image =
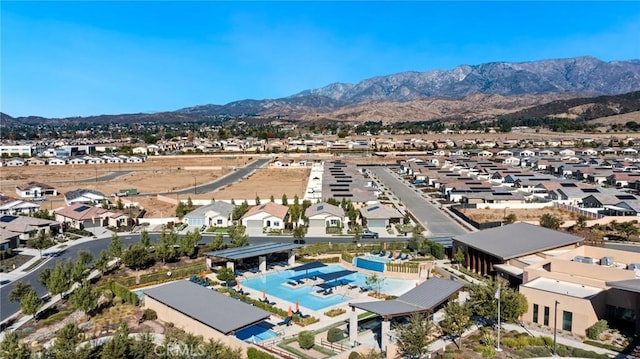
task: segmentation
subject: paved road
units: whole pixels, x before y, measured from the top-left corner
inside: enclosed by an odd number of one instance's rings
[[[178,194],[179,195],[185,195],[197,193],[205,193],[212,192],[221,187],[228,185],[241,179],[253,171],[261,168],[268,163],[272,159],[266,158],[261,158],[244,166],[239,168],[227,175],[212,182],[206,184],[198,185],[194,188],[193,186],[187,189],[170,192],[158,193],[164,195]]]
[[[636,252],[636,253],[640,252],[640,245],[638,244],[622,243],[618,243],[610,241],[606,241],[605,240],[604,245],[605,248],[618,250],[630,252]]]
[[[432,234],[433,237],[447,237],[468,233],[459,224],[445,214],[430,202],[419,195],[416,191],[409,187],[401,180],[393,174],[385,167],[370,167],[367,169],[371,172],[393,192],[399,200]]]
[[[46,268],[53,268],[58,261],[62,261],[69,260],[74,261],[77,256],[79,250],[89,251],[96,259],[102,250],[108,248],[110,241],[110,236],[89,241],[76,246],[72,246],[50,261],[18,280],[29,283],[36,291],[39,296],[44,296],[48,291],[38,283],[39,274]],[[20,310],[19,309],[19,303],[12,303],[8,301],[8,294],[14,287],[17,281],[6,285],[0,288],[0,323]],[[352,237],[309,237],[304,239],[307,244],[327,242],[338,243],[349,243],[353,241]],[[290,243],[294,241],[292,237],[270,237],[254,237],[250,238],[250,243],[255,244],[269,242],[283,242]],[[140,238],[140,234],[136,234],[120,235],[124,247],[128,247],[130,244],[138,242]],[[212,239],[215,235],[209,234],[204,234],[201,243],[210,243]],[[152,242],[156,242],[160,235],[157,233],[150,233],[149,236]],[[402,241],[407,240],[404,238],[385,240],[386,241]],[[362,240],[361,243],[365,244],[369,243],[369,240]],[[380,242],[371,240],[371,243],[376,242]]]

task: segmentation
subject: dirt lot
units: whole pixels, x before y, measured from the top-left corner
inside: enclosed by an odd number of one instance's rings
[[[257,171],[247,179],[222,189],[206,196],[197,195],[195,198],[209,199],[213,197],[217,199],[235,199],[236,201],[245,199],[252,200],[258,195],[262,201],[267,201],[272,194],[276,199],[280,199],[284,193],[291,201],[296,194],[301,200],[304,195],[308,181],[310,169],[306,168],[265,168]]]
[[[482,222],[499,221],[503,219],[505,215],[514,214],[516,215],[516,221],[520,221],[537,222],[544,213],[549,213],[557,217],[561,218],[562,221],[574,220],[578,216],[573,212],[563,210],[556,207],[546,207],[548,208],[536,209],[515,209],[507,208],[506,210],[496,209],[467,209],[463,210],[463,213],[470,218],[478,222]]]

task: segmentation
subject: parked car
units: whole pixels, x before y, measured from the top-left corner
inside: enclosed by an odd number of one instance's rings
[[[375,232],[368,230],[364,230],[361,234],[361,238],[364,239],[377,239],[379,238],[379,234],[376,232]]]

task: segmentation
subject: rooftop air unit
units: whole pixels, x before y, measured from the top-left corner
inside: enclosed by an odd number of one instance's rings
[[[583,259],[582,263],[591,264],[597,264],[598,262],[598,260],[594,258],[590,257],[583,257]]]
[[[627,269],[630,270],[640,270],[640,263],[632,263],[628,265]]]
[[[583,256],[575,256],[573,260],[574,262],[578,262],[582,263],[584,258]]]
[[[606,256],[601,258],[600,263],[603,266],[612,266],[614,263],[614,258],[610,256]]]

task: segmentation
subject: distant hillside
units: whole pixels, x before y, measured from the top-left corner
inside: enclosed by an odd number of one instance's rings
[[[314,121],[387,121],[423,120],[447,118],[460,119],[493,118],[517,112],[516,116],[562,116],[579,119],[594,118],[629,110],[635,107],[633,98],[626,100],[622,97],[616,102],[620,107],[602,102],[593,103],[577,101],[570,107],[554,103],[547,108],[529,109],[525,112],[526,107],[541,105],[546,102],[573,97],[588,97],[600,95],[616,95],[640,90],[640,60],[617,61],[605,62],[592,57],[566,58],[517,63],[497,62],[475,65],[462,65],[450,70],[439,70],[423,72],[407,72],[370,78],[354,84],[336,83],[317,89],[309,89],[288,97],[275,99],[234,101],[225,105],[213,104],[188,107],[176,111],[151,114],[131,114],[49,119],[37,117],[14,118],[3,114],[0,125],[7,126],[44,123],[51,121],[58,123],[108,123],[159,122],[189,122],[223,118],[264,117]]]
[[[580,121],[588,121],[593,119],[623,114],[640,111],[640,91],[636,91],[625,94],[612,96],[602,96],[561,100],[553,101],[504,115],[503,118],[517,120],[521,119],[544,118],[565,118]]]

